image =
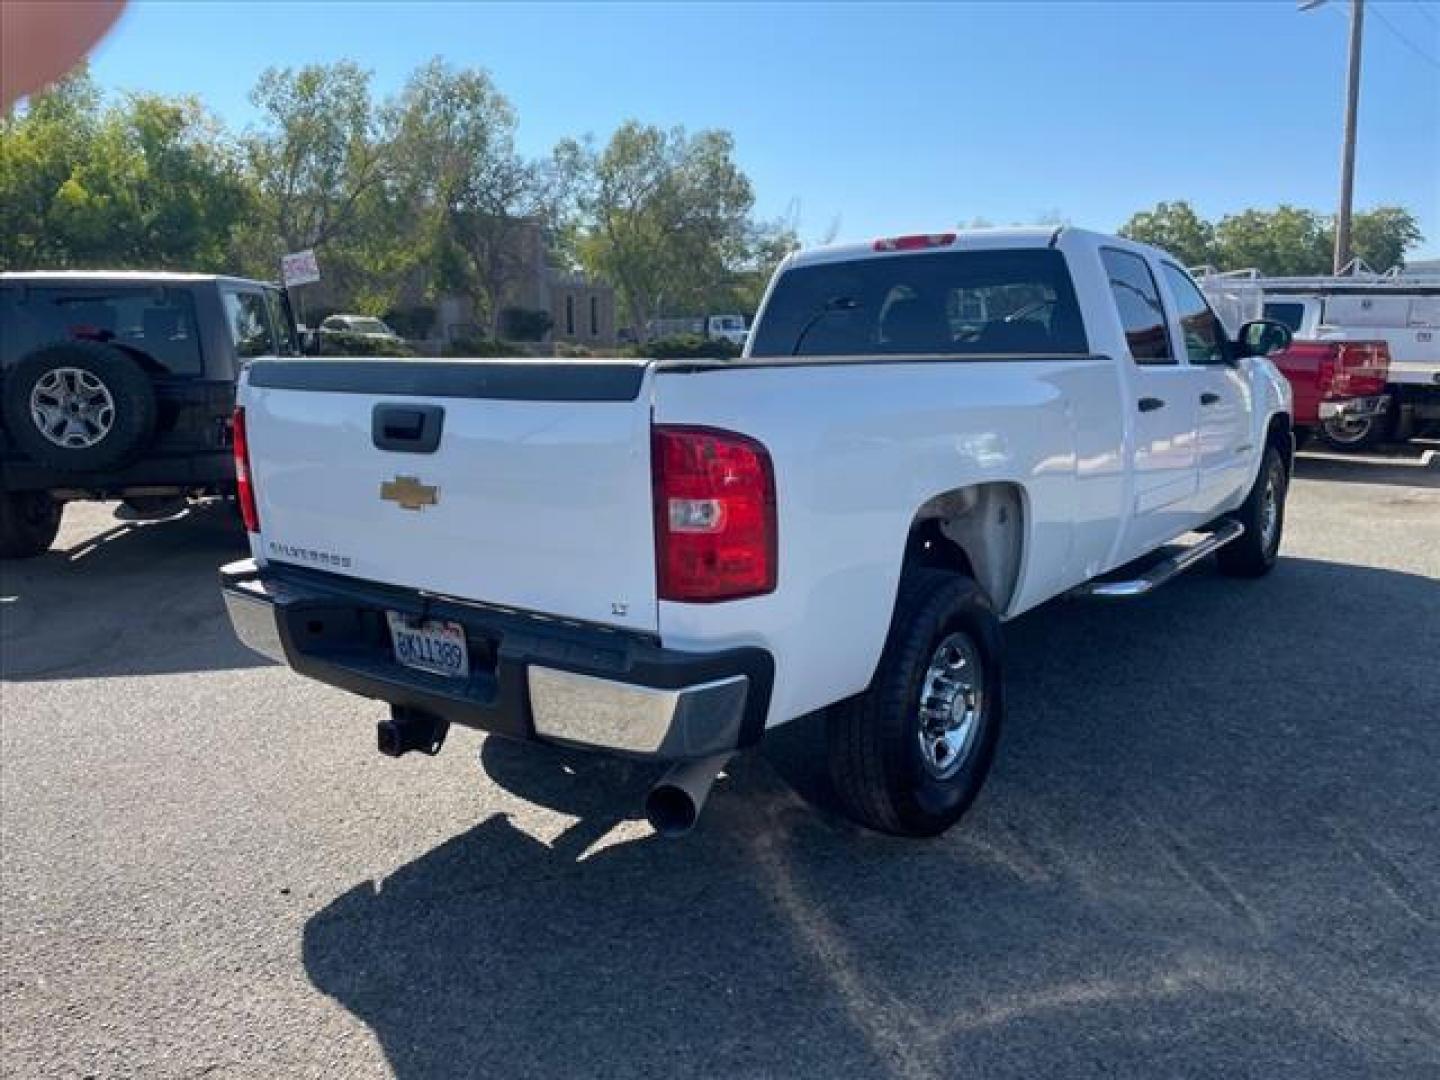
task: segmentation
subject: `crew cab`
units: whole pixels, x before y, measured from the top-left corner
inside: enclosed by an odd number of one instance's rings
[[[243,278],[184,273],[63,271],[0,273],[0,559],[42,555],[55,539],[66,502],[89,499],[121,499],[135,516],[169,516],[190,498],[230,494],[235,488],[230,433],[237,373],[249,358],[260,355],[299,356],[301,348],[284,291],[272,285]]]
[[[254,557],[221,568],[223,594],[239,638],[302,674],[390,704],[377,736],[383,752],[438,751],[452,722],[502,735],[672,763],[646,802],[650,820],[665,834],[688,829],[723,762],[779,724],[824,711],[834,784],[848,812],[865,825],[901,835],[934,835],[956,822],[978,792],[994,754],[1003,712],[1001,624],[1064,594],[1137,597],[1212,551],[1226,574],[1260,576],[1277,560],[1292,451],[1290,388],[1263,352],[1289,342],[1286,329],[1257,321],[1231,340],[1188,274],[1164,252],[1115,237],[1070,228],[929,234],[799,252],[776,270],[743,357],[732,361],[256,360],[242,376],[235,427],[240,496]]]

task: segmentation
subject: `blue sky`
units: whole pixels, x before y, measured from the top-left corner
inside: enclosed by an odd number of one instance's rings
[[[540,154],[562,136],[606,135],[625,118],[734,132],[738,159],[755,183],[758,213],[775,217],[797,203],[802,235],[812,240],[838,222],[840,240],[947,226],[979,217],[1001,225],[1057,214],[1077,224],[1108,230],[1160,199],[1189,198],[1206,216],[1287,202],[1330,213],[1336,200],[1347,19],[1344,0],[1301,14],[1293,2],[928,4],[712,4],[230,3],[135,2],[93,58],[94,75],[106,87],[194,94],[237,128],[254,121],[247,92],[265,66],[352,59],[373,71],[378,94],[395,91],[412,68],[438,54],[456,65],[486,67],[518,110],[522,147]],[[1369,3],[1357,165],[1357,207],[1396,202],[1419,214],[1428,240],[1411,258],[1440,256],[1440,3]]]

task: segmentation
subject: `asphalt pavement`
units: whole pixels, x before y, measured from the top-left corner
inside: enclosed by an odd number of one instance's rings
[[[1440,1068],[1440,466],[1399,459],[1301,458],[1280,565],[1263,581],[1230,581],[1205,565],[1141,602],[1057,601],[1007,627],[1009,716],[993,778],[962,825],[935,842],[900,841],[862,832],[831,813],[812,721],[792,725],[730,769],[691,837],[663,842],[638,817],[652,768],[510,744],[455,730],[439,758],[382,759],[372,747],[381,707],[308,682],[247,652],[231,638],[215,586],[214,567],[243,553],[223,507],[148,526],[116,523],[107,505],[72,506],[54,552],[0,569],[0,1067],[6,1077],[904,1077],[1437,1077]]]

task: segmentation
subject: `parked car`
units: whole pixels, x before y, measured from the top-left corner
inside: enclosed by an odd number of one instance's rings
[[[1374,407],[1352,414],[1338,414],[1325,418],[1318,434],[1337,449],[1360,449],[1391,439],[1407,440],[1421,426],[1440,422],[1440,281],[1430,283],[1402,278],[1355,278],[1350,276],[1318,279],[1260,279],[1265,292],[1264,315],[1289,326],[1297,339],[1333,342],[1377,341],[1385,344],[1389,359],[1386,383],[1375,395]]]
[[[1188,274],[1164,252],[1119,238],[1068,228],[911,236],[796,253],[776,271],[744,357],[733,361],[258,361],[243,375],[236,424],[241,499],[254,556],[220,571],[225,599],[239,638],[306,676],[391,704],[377,738],[384,753],[437,752],[452,722],[499,734],[673,763],[646,802],[651,821],[666,834],[688,829],[722,763],[779,724],[824,711],[831,771],[842,803],[865,826],[902,835],[935,835],[963,815],[989,771],[1004,713],[1002,623],[1066,593],[1138,597],[1213,551],[1223,573],[1249,578],[1270,572],[1280,544],[1292,451],[1291,388],[1264,353],[1289,343],[1284,326],[1251,322],[1232,341]]]
[[[383,338],[397,341],[401,340],[399,335],[394,331],[381,319],[372,317],[352,315],[331,315],[322,321],[319,329],[321,334],[342,334],[373,338]]]
[[[1272,360],[1289,382],[1293,393],[1293,424],[1298,446],[1319,431],[1331,445],[1353,446],[1356,435],[1364,436],[1369,427],[1387,416],[1391,400],[1386,392],[1390,363],[1387,343],[1380,341],[1319,341],[1294,339],[1288,347],[1272,356]]]
[[[302,352],[285,293],[273,285],[246,279],[197,274],[57,272],[0,274],[0,554],[4,558],[30,557],[46,551],[57,534],[65,502],[87,499],[124,499],[139,514],[171,511],[188,498],[234,493],[234,470],[230,430],[237,374],[248,359],[260,355],[298,356]]]

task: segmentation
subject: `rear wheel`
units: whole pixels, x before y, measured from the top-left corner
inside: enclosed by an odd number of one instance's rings
[[[1269,445],[1266,449],[1257,478],[1244,503],[1230,517],[1244,526],[1245,532],[1215,553],[1221,573],[1239,577],[1257,577],[1268,573],[1276,561],[1283,531],[1285,503],[1288,487],[1288,477],[1282,457],[1276,447]]]
[[[935,569],[912,569],[904,575],[888,640],[869,690],[832,708],[828,719],[829,765],[836,791],[848,814],[861,824],[880,831],[907,836],[931,836],[943,832],[961,817],[978,793],[991,766],[1003,713],[999,619],[982,589],[968,577]]]
[[[1332,448],[1344,451],[1354,451],[1369,448],[1390,439],[1394,419],[1389,411],[1376,416],[1361,418],[1348,418],[1334,417],[1323,420],[1319,432],[1322,441]]]
[[[0,493],[0,558],[14,559],[35,557],[47,551],[57,535],[63,511],[63,503],[54,499],[46,492]]]

